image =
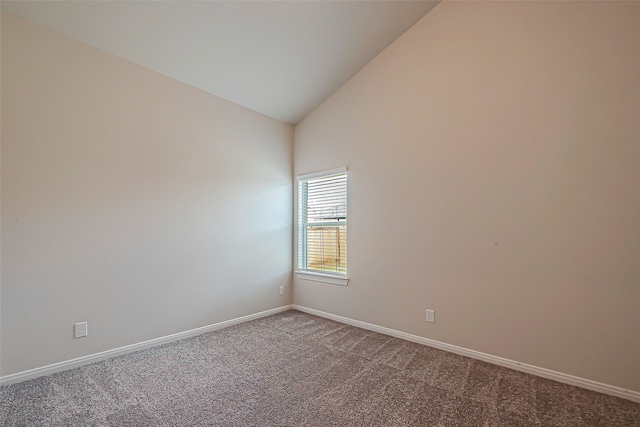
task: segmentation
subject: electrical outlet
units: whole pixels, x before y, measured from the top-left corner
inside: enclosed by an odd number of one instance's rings
[[[430,309],[426,309],[426,321],[430,323],[434,323],[435,321],[435,311]]]
[[[88,323],[86,322],[81,322],[79,323],[75,323],[74,328],[74,337],[77,338],[86,337],[88,334]]]
[[[280,286],[279,289],[279,294],[281,297],[284,293],[284,286]]]

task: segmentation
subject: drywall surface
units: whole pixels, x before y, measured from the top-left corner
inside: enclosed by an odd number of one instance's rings
[[[2,15],[2,205],[1,372],[3,376],[251,314],[291,303],[292,173],[292,127],[243,108],[7,14]],[[73,339],[73,323],[88,320],[88,338]],[[280,285],[286,286],[285,296],[277,296]]]
[[[349,173],[348,287],[295,279],[295,304],[623,388],[640,391],[640,158],[640,4],[625,2],[442,2],[295,128],[294,171],[301,174],[348,165]],[[435,324],[425,323],[425,308],[435,309]]]

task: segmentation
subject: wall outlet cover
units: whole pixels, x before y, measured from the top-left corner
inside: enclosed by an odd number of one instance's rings
[[[86,337],[88,334],[88,323],[86,322],[79,322],[74,325],[74,337],[77,338]]]
[[[426,321],[430,323],[434,323],[435,321],[435,311],[430,309],[427,309],[426,312]]]

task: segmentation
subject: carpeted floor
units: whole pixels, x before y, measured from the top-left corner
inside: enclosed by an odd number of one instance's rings
[[[296,311],[283,313],[169,344],[115,358],[80,368],[0,388],[0,425],[7,426],[444,426],[640,426],[640,404],[565,385]]]

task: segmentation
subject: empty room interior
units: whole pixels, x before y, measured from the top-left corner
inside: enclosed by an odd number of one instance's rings
[[[1,1],[1,154],[0,425],[13,426],[373,426],[640,426],[640,2],[446,1]]]

